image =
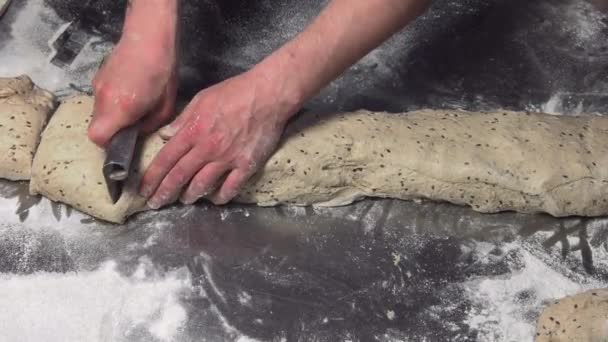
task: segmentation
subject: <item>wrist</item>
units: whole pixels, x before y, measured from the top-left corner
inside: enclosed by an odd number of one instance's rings
[[[261,87],[268,89],[269,96],[273,98],[280,109],[281,115],[280,120],[287,121],[296,113],[309,98],[303,86],[302,79],[299,74],[298,69],[294,67],[290,58],[284,56],[281,50],[263,60],[248,72],[252,75],[252,79]]]
[[[160,45],[166,49],[171,49],[176,46],[178,25],[178,0],[131,0],[128,5],[128,9],[124,24],[121,40],[136,41],[145,44]]]

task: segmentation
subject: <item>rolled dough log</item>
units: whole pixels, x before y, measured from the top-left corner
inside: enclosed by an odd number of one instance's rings
[[[584,341],[593,342],[608,341],[608,289],[597,289],[566,297],[558,301],[554,304],[546,308],[542,313],[538,321],[536,333],[536,342],[575,342]]]
[[[393,114],[362,111],[330,115],[302,115],[289,125],[280,147],[263,168],[243,189],[235,201],[268,206],[279,204],[334,206],[347,204],[363,197],[386,197],[404,199],[428,199],[470,206],[475,210],[486,213],[510,210],[529,213],[544,212],[556,216],[595,216],[608,214],[608,118],[597,116],[569,117],[504,111],[488,113],[437,110],[422,110],[413,112]],[[65,102],[54,116],[44,134],[35,160],[31,191],[72,205],[99,218],[120,223],[129,215],[145,208],[142,200],[129,190],[116,206],[111,205],[103,183],[101,171],[103,152],[87,140],[85,132],[93,100],[81,97]],[[138,169],[143,170],[162,146],[162,139],[156,134],[146,140]],[[138,182],[139,174],[132,181]]]
[[[52,94],[37,87],[33,83],[26,75],[14,78],[0,78],[0,178],[15,180],[26,180],[30,178],[32,162],[40,137],[41,133],[49,115],[55,107],[55,101]]]

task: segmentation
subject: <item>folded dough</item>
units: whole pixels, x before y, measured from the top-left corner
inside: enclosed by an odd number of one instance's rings
[[[563,298],[548,307],[544,310],[539,318],[537,325],[535,342],[569,342],[582,341],[595,342],[606,341],[608,338],[608,289],[596,289]]]
[[[482,113],[442,110],[423,110],[396,114],[362,111],[329,115],[303,115],[290,123],[280,146],[261,171],[247,184],[235,201],[268,206],[284,203],[299,205],[337,206],[346,204],[363,197],[388,197],[408,200],[421,198],[471,206],[475,210],[488,213],[509,210],[529,213],[544,212],[556,216],[598,216],[608,214],[608,118],[597,116],[570,117],[505,111]],[[137,171],[117,205],[112,205],[106,190],[101,171],[104,153],[87,139],[86,131],[93,103],[92,98],[78,97],[62,104],[45,131],[34,162],[31,191],[68,204],[99,218],[114,222],[123,222],[130,214],[146,209],[144,202],[134,191],[143,171],[164,144],[156,133],[145,140]]]
[[[23,76],[14,78],[0,78],[0,178],[15,180],[26,180],[30,178],[32,162],[41,133],[48,117],[55,107],[54,95],[35,86],[29,77]]]
[[[148,165],[163,143],[162,139],[155,135],[149,137],[139,149],[144,151],[134,161],[137,170],[125,186],[122,196],[115,205],[111,201],[102,172],[102,166],[105,159],[105,151],[89,140],[86,133],[92,115],[93,97],[79,96],[63,101],[44,130],[34,161],[30,189],[31,194],[41,194],[54,201],[66,203],[81,211],[110,222],[121,223],[131,214],[146,209],[145,200],[137,195],[137,186],[143,165]]]

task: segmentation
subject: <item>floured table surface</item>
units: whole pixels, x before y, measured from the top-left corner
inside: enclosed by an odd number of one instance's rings
[[[488,215],[452,205],[390,201],[367,201],[335,209],[258,208],[246,206],[213,207],[203,204],[138,215],[124,226],[105,225],[64,207],[27,194],[26,184],[0,183],[0,295],[0,325],[6,340],[227,341],[338,340],[367,341],[439,340],[444,341],[529,341],[534,333],[535,321],[543,306],[560,297],[608,285],[608,220],[557,219],[539,215],[504,214]],[[360,109],[402,111],[425,106],[485,110],[499,107],[572,113],[581,111],[608,113],[606,66],[606,17],[582,1],[518,3],[503,7],[500,1],[436,1],[436,7],[418,24],[373,53],[308,105],[311,110],[345,111]],[[103,41],[87,47],[71,68],[64,71],[46,64],[46,41],[63,22],[38,0],[15,1],[0,22],[0,75],[29,74],[37,84],[66,96],[75,92],[65,85],[86,86],[107,46]],[[216,81],[245,68],[295,32],[318,10],[319,2],[278,1],[269,7],[250,5],[245,12],[259,13],[251,17],[220,6],[228,23],[217,36],[234,44],[232,50],[211,46],[204,55],[183,57],[201,63],[187,73],[192,84]],[[197,32],[194,46],[204,46],[205,35],[214,35],[214,16]],[[264,39],[254,33],[265,24]]]

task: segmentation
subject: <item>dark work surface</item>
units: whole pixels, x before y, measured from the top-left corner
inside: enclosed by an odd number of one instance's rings
[[[408,29],[400,33],[330,87],[309,106],[315,109],[348,110],[362,108],[394,111],[423,106],[439,107],[456,106],[472,109],[502,107],[519,109],[530,104],[543,102],[557,92],[569,94],[573,103],[583,100],[590,110],[605,110],[607,104],[604,94],[608,77],[607,17],[583,0],[517,1],[497,0],[468,0],[460,1],[440,0],[434,2],[430,11]],[[324,1],[269,0],[265,1],[232,0],[228,1],[182,1],[182,63],[183,95],[191,95],[204,87],[246,70],[303,29],[321,9]],[[57,8],[59,14],[67,20],[73,20],[79,14],[92,30],[99,31],[107,40],[116,40],[120,33],[125,1],[104,0],[91,2],[91,9],[83,13],[84,1],[44,0]],[[603,30],[594,29],[598,21],[604,23]]]
[[[185,266],[192,278],[192,290],[181,299],[189,314],[179,341],[237,340],[245,335],[262,341],[424,341],[521,341],[518,323],[533,325],[541,307],[558,295],[568,294],[565,284],[604,286],[608,280],[607,227],[605,220],[557,219],[541,215],[500,214],[487,216],[453,205],[370,199],[347,207],[331,209],[231,206],[219,208],[202,204],[189,208],[176,206],[162,212],[140,214],[123,226],[113,226],[86,218],[54,204],[50,213],[36,214],[49,203],[26,195],[25,186],[3,183],[0,194],[15,199],[0,235],[0,273],[17,277],[39,271],[61,272],[94,270],[107,260],[116,260],[122,273],[131,274],[143,256],[149,258],[161,273]],[[367,109],[397,111],[423,107],[477,109],[507,108],[537,110],[553,96],[558,101],[557,112],[607,112],[608,18],[584,1],[437,1],[425,16],[376,50],[306,105],[312,111]],[[182,96],[187,97],[203,87],[244,71],[298,32],[320,9],[321,1],[232,1],[192,1],[184,4],[184,52],[182,64]],[[109,41],[117,38],[120,25],[121,1],[96,1],[89,24],[91,31]],[[10,34],[17,13],[32,1],[17,1],[0,22],[0,61],[4,42],[28,38]],[[56,8],[61,18],[44,18],[52,28],[82,11],[81,1],[44,0]],[[127,340],[142,341],[153,339],[144,332],[131,332]],[[490,290],[504,282],[504,298]],[[516,306],[506,317],[503,311]],[[479,317],[485,324],[472,324]],[[554,285],[556,292],[544,291]]]

